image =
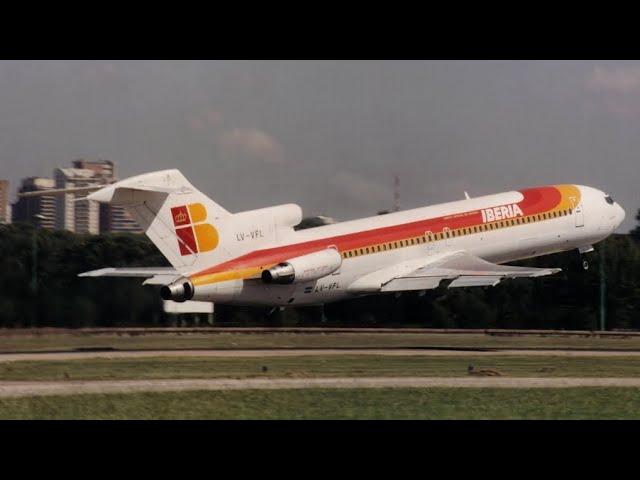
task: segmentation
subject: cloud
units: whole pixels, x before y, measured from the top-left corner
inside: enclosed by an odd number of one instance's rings
[[[591,91],[597,95],[596,100],[605,111],[615,116],[624,117],[636,116],[640,115],[640,66],[629,66],[611,67],[607,68],[600,66],[595,66],[586,79],[585,85],[587,90]]]
[[[283,148],[276,139],[267,133],[259,129],[253,128],[235,128],[230,130],[225,130],[218,133],[215,140],[222,158],[228,160],[257,160],[274,165],[281,165],[285,163]]]
[[[217,129],[222,126],[223,120],[222,112],[213,108],[205,108],[205,109],[196,113],[189,114],[187,117],[187,122],[191,130],[198,131],[205,131]]]
[[[390,187],[349,172],[341,171],[328,180],[329,185],[341,193],[345,197],[351,202],[358,205],[365,206],[372,210],[382,209],[391,206],[393,201],[393,195]]]
[[[627,66],[607,68],[600,66],[595,66],[586,80],[586,86],[589,90],[601,92],[611,92],[623,94],[636,93],[640,93],[640,66]]]

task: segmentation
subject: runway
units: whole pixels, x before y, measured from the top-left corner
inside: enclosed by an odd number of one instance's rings
[[[236,350],[224,349],[154,350],[126,350],[82,351],[11,353],[0,353],[0,363],[23,361],[39,361],[76,360],[102,358],[106,359],[129,358],[176,357],[204,357],[237,358],[318,356],[345,356],[364,355],[387,356],[420,356],[429,357],[474,356],[482,357],[501,356],[546,356],[569,357],[640,357],[640,351],[630,350],[583,350],[539,349],[489,349],[403,348],[380,349],[376,348],[351,348],[337,349],[315,348],[283,348],[279,349],[240,349]]]
[[[548,388],[603,387],[627,387],[640,388],[640,378],[581,378],[569,377],[565,378],[445,377],[352,377],[346,378],[263,378],[237,379],[178,379],[154,380],[79,381],[35,382],[0,382],[0,398],[60,395],[129,393],[142,392],[160,392],[206,390],[212,391],[257,389],[264,390],[288,389],[329,388],[502,388],[515,389]]]

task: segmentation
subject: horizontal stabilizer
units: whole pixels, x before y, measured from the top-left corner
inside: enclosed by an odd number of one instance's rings
[[[94,192],[103,188],[108,184],[102,184],[100,185],[96,185],[80,187],[76,187],[56,189],[41,190],[25,192],[19,192],[17,197],[26,197],[49,196],[54,196],[70,194],[78,194]],[[79,200],[86,200],[85,196],[78,199]]]
[[[143,278],[148,279],[143,284],[165,284],[169,283],[181,275],[174,267],[134,267],[116,268],[110,267],[81,273],[80,272],[79,277],[124,277]]]

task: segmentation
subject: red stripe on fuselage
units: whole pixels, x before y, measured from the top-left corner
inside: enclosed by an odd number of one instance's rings
[[[365,248],[372,245],[398,241],[408,238],[422,236],[425,232],[440,233],[446,226],[450,229],[467,228],[483,224],[482,215],[480,209],[466,212],[456,213],[440,217],[346,234],[261,250],[257,250],[209,268],[192,275],[197,276],[239,269],[271,265],[330,247],[336,247],[340,252],[357,248]],[[524,199],[517,203],[525,216],[546,212],[558,205],[561,199],[561,192],[554,187],[537,187],[520,191]],[[509,204],[498,204],[498,206]]]

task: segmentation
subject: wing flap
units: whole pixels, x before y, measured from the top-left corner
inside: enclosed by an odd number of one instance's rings
[[[482,276],[478,277],[468,276],[463,276],[458,278],[449,284],[448,288],[464,287],[483,286],[495,286],[501,281],[503,277],[497,276]]]
[[[399,278],[391,280],[389,283],[381,286],[380,291],[384,292],[393,291],[403,291],[420,290],[433,289],[437,288],[443,279],[436,277],[429,278],[425,277],[408,277],[404,278]]]
[[[553,274],[562,269],[556,268],[540,268],[500,265],[489,262],[464,251],[455,251],[436,254],[420,260],[421,266],[414,262],[397,264],[391,267],[374,272],[358,280],[347,289],[353,293],[368,293],[378,291],[384,292],[418,290],[424,290],[437,288],[443,280],[451,280],[449,288],[480,286],[495,286],[505,278],[536,277]]]

